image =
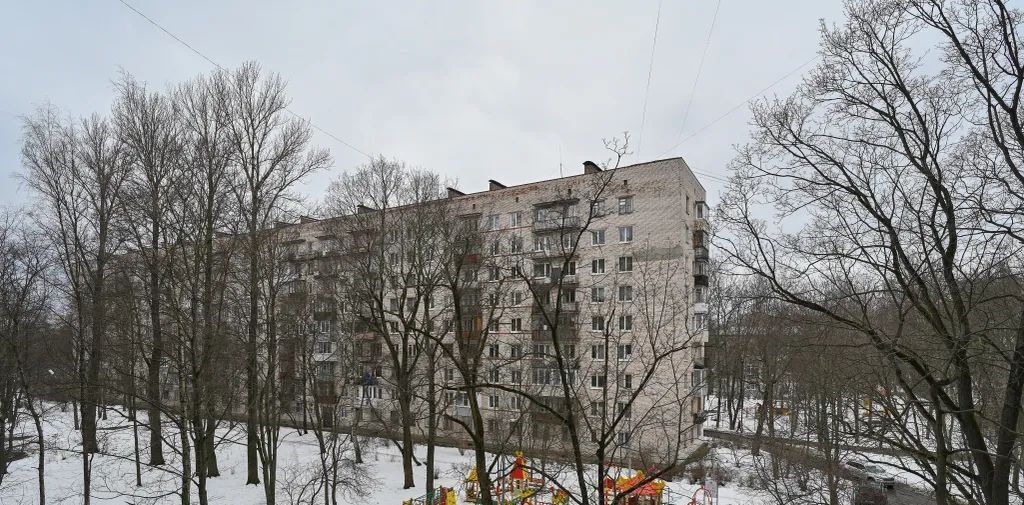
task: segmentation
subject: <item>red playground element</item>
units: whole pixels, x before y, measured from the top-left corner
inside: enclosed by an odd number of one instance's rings
[[[665,482],[659,479],[653,479],[644,483],[646,477],[643,471],[639,471],[631,477],[620,477],[614,480],[610,477],[606,477],[604,481],[605,495],[605,505],[610,504],[615,497],[625,495],[619,502],[628,505],[662,505],[662,500],[665,487]]]

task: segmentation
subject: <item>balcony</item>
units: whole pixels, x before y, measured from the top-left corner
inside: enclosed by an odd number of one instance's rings
[[[710,257],[708,248],[703,246],[698,246],[694,248],[695,260],[699,261],[703,260],[704,261],[708,261]]]
[[[559,325],[558,334],[560,341],[574,341],[578,340],[578,332],[575,324],[568,321],[566,321]],[[548,342],[552,341],[554,336],[552,330],[548,329],[536,329],[532,331],[532,340],[539,342]]]
[[[322,381],[318,379],[316,382],[314,396],[315,402],[321,404],[334,404],[338,402],[338,397],[335,385],[332,381]]]
[[[454,417],[463,418],[463,419],[472,417],[471,407],[467,405],[452,405],[451,408],[451,412]]]
[[[554,218],[534,221],[533,226],[534,232],[540,232],[567,229],[580,228],[580,218],[577,216],[568,216],[564,217]]]
[[[540,303],[538,302],[533,305],[533,314],[541,314],[546,313],[549,315],[553,315],[558,307],[560,310],[559,314],[574,314],[579,312],[579,306],[577,302],[562,301],[559,308],[554,302],[544,303]]]

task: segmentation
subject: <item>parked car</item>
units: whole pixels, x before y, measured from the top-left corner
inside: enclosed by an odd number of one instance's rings
[[[863,473],[867,481],[872,482],[876,482],[888,489],[894,489],[896,482],[895,477],[883,468],[872,464],[856,461],[848,461],[847,465]]]
[[[882,488],[874,484],[861,484],[855,489],[853,499],[853,505],[888,505],[888,496]]]

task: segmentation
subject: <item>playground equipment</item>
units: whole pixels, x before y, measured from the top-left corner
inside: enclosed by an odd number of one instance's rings
[[[713,505],[714,501],[714,493],[703,484],[702,483],[701,487],[694,492],[688,505]]]
[[[457,505],[457,496],[455,490],[451,488],[439,487],[437,492],[432,497],[429,493],[425,495],[403,501],[403,505]]]
[[[614,480],[610,477],[606,477],[604,483],[606,505],[610,504],[616,496],[620,496],[620,503],[627,505],[662,505],[663,496],[665,488],[665,482],[659,479],[654,479],[644,482],[647,478],[643,471],[639,471],[631,477],[622,476]]]
[[[513,467],[507,477],[499,479],[494,484],[492,494],[496,503],[506,505],[569,505],[569,496],[565,491],[551,487],[546,490],[543,486],[544,482],[542,478],[531,477],[525,456],[520,452],[516,452]],[[464,484],[465,493],[464,497],[466,502],[476,503],[480,497],[480,483],[475,467],[467,474]]]

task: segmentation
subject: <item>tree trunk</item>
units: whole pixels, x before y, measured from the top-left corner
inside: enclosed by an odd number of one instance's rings
[[[426,477],[425,479],[428,504],[433,497],[434,493],[434,460],[437,418],[437,412],[435,398],[436,392],[435,367],[436,353],[432,344],[428,344],[429,346],[427,373],[428,383],[428,389],[427,393],[428,403],[427,436]]]
[[[246,399],[247,415],[247,479],[246,484],[260,484],[257,447],[258,443],[257,424],[258,395],[257,376],[258,359],[257,352],[258,313],[257,257],[256,244],[251,244],[250,257],[249,278],[249,311],[246,372],[247,400]],[[255,229],[249,233],[256,233]]]
[[[150,266],[149,278],[150,300],[149,306],[152,344],[152,348],[147,373],[147,408],[150,428],[150,465],[159,466],[165,463],[162,447],[162,429],[160,383],[160,368],[162,360],[163,349],[160,307],[160,279],[156,264]],[[159,249],[159,229],[154,226],[151,247],[151,254],[155,254]]]

